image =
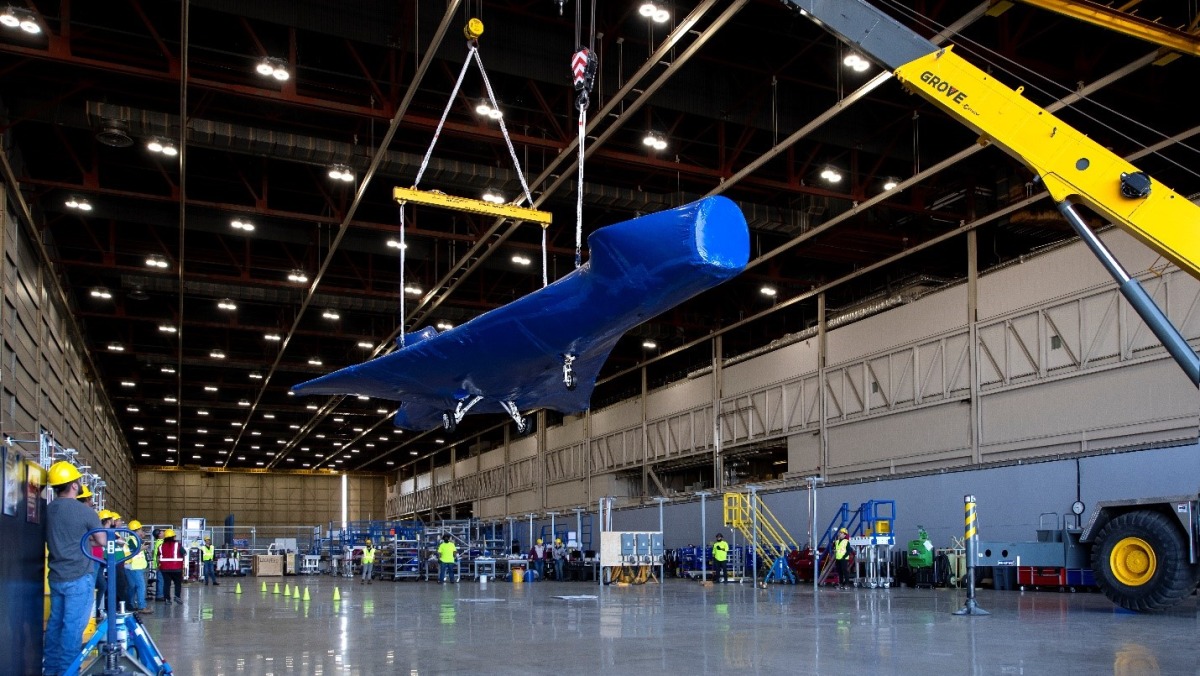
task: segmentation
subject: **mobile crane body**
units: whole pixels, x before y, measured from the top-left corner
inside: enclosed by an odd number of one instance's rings
[[[1079,202],[1124,230],[1193,277],[1200,280],[1200,208],[1023,96],[1023,88],[1011,89],[945,47],[936,46],[863,0],[782,0],[890,70],[902,85],[928,100],[980,135],[980,144],[994,144],[1027,166],[1056,202],[1059,210],[1120,286],[1120,290],[1195,386],[1200,387],[1200,357],[1135,279],[1128,274],[1073,208]],[[1141,611],[1168,608],[1192,593],[1200,581],[1200,496],[1190,495],[1103,502],[1095,506],[1079,541],[1090,548],[1090,561],[1099,587],[1112,601],[1128,609]]]

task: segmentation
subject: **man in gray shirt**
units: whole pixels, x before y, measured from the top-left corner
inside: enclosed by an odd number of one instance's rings
[[[82,647],[82,636],[90,615],[94,585],[93,563],[81,550],[81,540],[88,531],[102,527],[96,512],[77,500],[82,485],[79,470],[68,462],[60,461],[50,467],[47,481],[53,488],[56,497],[46,508],[46,542],[49,552],[49,583],[51,599],[51,610],[46,630],[43,665],[44,674],[56,676],[66,671]],[[91,544],[102,547],[107,540],[103,532],[92,535]]]

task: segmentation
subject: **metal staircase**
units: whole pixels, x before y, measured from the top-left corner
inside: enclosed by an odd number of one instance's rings
[[[771,567],[762,582],[796,582],[796,578],[787,561],[787,557],[791,552],[799,550],[799,545],[779,520],[756,493],[752,491],[749,495],[742,493],[725,493],[723,516],[725,525],[736,529],[755,550],[756,560],[771,561]]]

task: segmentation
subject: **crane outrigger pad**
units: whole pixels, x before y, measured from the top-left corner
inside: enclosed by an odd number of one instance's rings
[[[552,213],[508,204],[497,204],[475,199],[452,196],[441,192],[425,191],[414,188],[394,187],[393,192],[393,199],[402,204],[410,202],[470,213],[494,216],[537,223],[545,227],[552,223]]]

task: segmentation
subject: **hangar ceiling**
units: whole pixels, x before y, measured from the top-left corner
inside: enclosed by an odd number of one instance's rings
[[[389,350],[399,330],[398,210],[390,189],[411,185],[444,108],[448,118],[420,187],[474,197],[489,189],[515,200],[521,189],[497,122],[476,112],[485,84],[470,70],[457,97],[449,98],[468,50],[460,28],[474,15],[486,25],[478,48],[535,198],[556,220],[548,232],[548,275],[551,281],[573,270],[577,123],[568,66],[576,43],[575,1],[517,0],[383,2],[193,0],[181,2],[26,0],[14,6],[32,15],[42,32],[0,29],[0,114],[6,161],[69,297],[97,372],[139,465],[384,471],[448,461],[450,446],[476,451],[503,440],[505,419],[469,416],[454,434],[397,432],[387,418],[394,402],[287,396],[290,385]],[[752,262],[744,275],[632,330],[605,366],[594,407],[640,392],[643,365],[651,388],[710,365],[713,334],[720,333],[723,358],[740,356],[815,325],[817,291],[825,292],[830,313],[848,321],[964,278],[967,228],[977,229],[982,271],[1071,239],[1071,232],[1039,195],[1028,171],[901,87],[873,64],[863,72],[845,67],[846,47],[777,0],[691,0],[658,4],[670,17],[660,24],[641,15],[634,0],[595,2],[595,49],[601,64],[588,119],[583,236],[604,225],[720,192],[740,203],[752,227]],[[1198,81],[1197,59],[1018,2],[886,1],[878,6],[932,40],[945,41],[1043,106],[1064,105],[1059,115],[1186,196],[1200,191],[1193,147],[1197,116],[1179,96]],[[417,207],[407,212],[407,326],[457,325],[540,287],[538,227]],[[1197,19],[1190,3],[1132,1],[1121,9],[1194,34]],[[290,75],[283,81],[256,72],[265,57]],[[355,174],[350,182],[329,178],[330,165],[344,165]],[[642,143],[650,131],[667,141],[659,151]],[[151,140],[183,151],[173,156],[147,148]],[[591,2],[584,2],[584,41],[588,41]]]

